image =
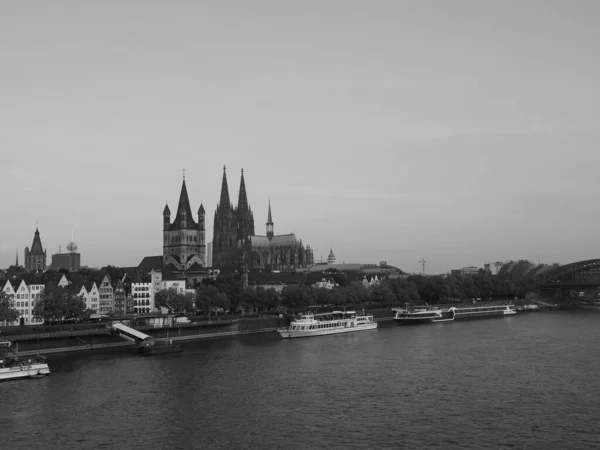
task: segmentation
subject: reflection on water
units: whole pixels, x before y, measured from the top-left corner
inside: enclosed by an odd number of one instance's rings
[[[51,377],[0,384],[0,411],[7,448],[232,448],[523,448],[596,448],[600,443],[596,418],[600,416],[600,382],[596,372],[600,364],[600,313],[552,312],[478,321],[406,327],[389,326],[353,334],[281,341],[276,334],[184,344],[184,353],[151,357],[114,353],[56,356],[49,358]]]

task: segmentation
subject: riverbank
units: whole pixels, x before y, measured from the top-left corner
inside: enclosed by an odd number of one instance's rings
[[[3,333],[3,337],[11,341],[18,348],[19,354],[25,356],[38,354],[45,355],[63,353],[90,352],[111,349],[122,349],[128,351],[135,349],[137,344],[111,332],[111,329],[105,326],[81,329],[63,327],[56,330],[45,330],[41,333],[16,334],[17,330],[11,329],[12,334]],[[154,338],[161,339],[170,339],[181,342],[209,339],[229,338],[251,334],[276,332],[278,328],[288,326],[291,318],[275,315],[264,315],[266,316],[243,317],[232,319],[226,318],[196,322],[169,327],[159,328],[146,326],[136,327],[136,329]],[[392,322],[394,313],[391,309],[368,311],[378,323]]]

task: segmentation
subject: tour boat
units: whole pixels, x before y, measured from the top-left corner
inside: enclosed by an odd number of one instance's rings
[[[448,309],[442,311],[442,317],[433,319],[433,322],[439,322],[459,320],[499,317],[511,316],[517,314],[517,312],[512,305],[496,305],[492,306],[484,306],[462,307],[451,307]]]
[[[282,338],[294,338],[327,335],[359,331],[377,329],[377,324],[372,315],[358,314],[354,311],[331,311],[333,312],[315,314],[311,313],[302,314],[299,319],[293,320],[289,327],[277,329]]]
[[[396,308],[392,310],[396,312],[394,318],[397,324],[405,325],[416,324],[421,324],[432,323],[436,319],[443,319],[441,308],[434,308],[419,306],[409,308],[408,303],[405,308],[406,309]]]
[[[146,339],[140,343],[140,349],[143,354],[148,356],[160,354],[181,352],[182,350],[181,344],[174,342],[170,339]]]
[[[13,353],[9,351],[12,344],[10,341],[0,340],[0,381],[13,380],[23,378],[38,378],[50,374],[49,367],[43,356],[35,356],[23,358],[19,358],[18,351]]]
[[[517,307],[517,311],[522,312],[539,312],[540,310],[539,305],[532,303],[530,304],[526,304],[520,307]]]

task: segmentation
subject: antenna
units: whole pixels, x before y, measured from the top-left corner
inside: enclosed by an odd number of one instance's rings
[[[426,262],[423,256],[422,260],[418,261],[422,266],[422,273],[424,276],[425,272],[425,266]]]

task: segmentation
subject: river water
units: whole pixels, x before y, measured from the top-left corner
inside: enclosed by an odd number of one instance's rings
[[[402,327],[391,323],[369,332],[282,341],[275,333],[184,344],[184,353],[151,357],[119,353],[74,354],[48,357],[52,375],[42,379],[0,383],[0,413],[3,448],[218,449],[350,448],[463,449],[569,449],[600,448],[600,311],[557,311],[525,314],[507,318]]]

